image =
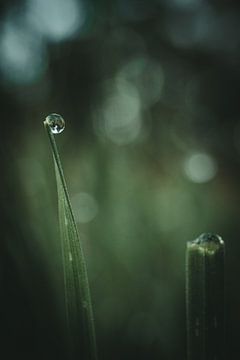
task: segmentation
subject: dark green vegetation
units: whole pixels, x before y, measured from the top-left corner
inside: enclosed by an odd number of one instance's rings
[[[240,223],[239,218],[240,180],[240,126],[239,111],[240,73],[239,69],[240,49],[239,44],[240,0],[66,0],[0,0],[0,91],[1,113],[0,142],[0,209],[1,213],[0,254],[0,290],[1,358],[15,360],[21,357],[28,360],[67,360],[64,316],[62,259],[57,208],[56,180],[47,138],[41,122],[46,114],[56,111],[69,121],[64,135],[56,138],[87,265],[95,318],[99,360],[186,360],[185,281],[185,249],[187,241],[208,230],[228,240],[226,256],[227,360],[240,359],[239,339],[240,269]]]
[[[209,360],[213,359],[220,360],[225,360],[225,331],[224,302],[225,298],[224,287],[224,242],[219,236],[211,234],[202,234],[199,238],[187,243],[186,258],[186,293],[188,344],[188,360]]]

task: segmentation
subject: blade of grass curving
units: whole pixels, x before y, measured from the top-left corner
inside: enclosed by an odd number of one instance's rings
[[[86,265],[83,251],[76,223],[74,218],[62,167],[55,139],[53,134],[61,132],[64,128],[64,120],[59,114],[52,114],[47,117],[44,123],[50,142],[54,160],[58,197],[59,218],[61,239],[61,243],[63,259],[65,295],[66,317],[72,352],[74,357],[84,353],[84,358],[92,360],[97,360],[97,356],[94,321],[92,306]]]

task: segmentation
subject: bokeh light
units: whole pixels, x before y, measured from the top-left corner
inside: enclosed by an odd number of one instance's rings
[[[217,166],[216,162],[213,157],[206,153],[193,153],[185,160],[184,165],[184,170],[187,177],[192,181],[198,183],[204,183],[209,181],[214,178],[217,172]]]
[[[35,81],[43,75],[46,68],[47,62],[46,50],[42,40],[38,33],[30,31],[30,28],[23,22],[21,17],[10,15],[2,25],[2,30],[0,36],[0,66],[2,77],[7,81],[17,84],[28,84]]]
[[[96,201],[92,195],[88,193],[82,192],[74,195],[71,199],[73,209],[75,216],[77,222],[82,223],[87,223],[93,220],[97,214],[98,212],[98,205]]]
[[[105,84],[106,97],[102,106],[101,110],[97,113],[95,127],[97,134],[106,138],[119,145],[126,145],[136,140],[140,134],[142,125],[141,112],[141,104],[139,94],[137,88],[129,82],[120,78],[118,78],[110,83]]]
[[[157,102],[161,97],[162,92],[164,84],[164,73],[160,63],[143,56],[129,60],[117,75],[117,79],[127,81],[134,86],[135,86],[139,93],[141,100],[141,106],[150,106]]]
[[[65,40],[75,35],[80,28],[84,25],[86,18],[86,10],[82,1],[70,0],[66,1],[62,0],[28,0],[27,7],[26,15],[26,19],[35,31],[45,36],[50,40],[55,41],[60,41]]]

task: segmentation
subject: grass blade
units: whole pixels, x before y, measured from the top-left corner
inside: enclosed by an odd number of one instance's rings
[[[188,360],[224,360],[224,337],[225,333],[224,324],[224,242],[218,235],[210,234],[202,234],[199,238],[187,243],[186,260],[186,293],[188,344]]]
[[[65,125],[62,117],[57,114],[51,114],[46,119],[44,123],[50,142],[54,160],[58,197],[59,221],[60,225],[61,243],[63,260],[65,295],[66,313],[66,317],[73,358],[77,357],[92,360],[97,360],[94,320],[90,293],[87,272],[84,255],[78,231],[74,217],[70,201],[61,163],[55,139],[53,134],[59,133],[63,130]]]

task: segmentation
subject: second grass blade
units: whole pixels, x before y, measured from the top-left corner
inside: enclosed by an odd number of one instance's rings
[[[206,233],[201,235],[198,239],[187,243],[186,262],[186,290],[187,312],[188,348],[188,360],[224,360],[224,290],[224,242],[218,235]]]

